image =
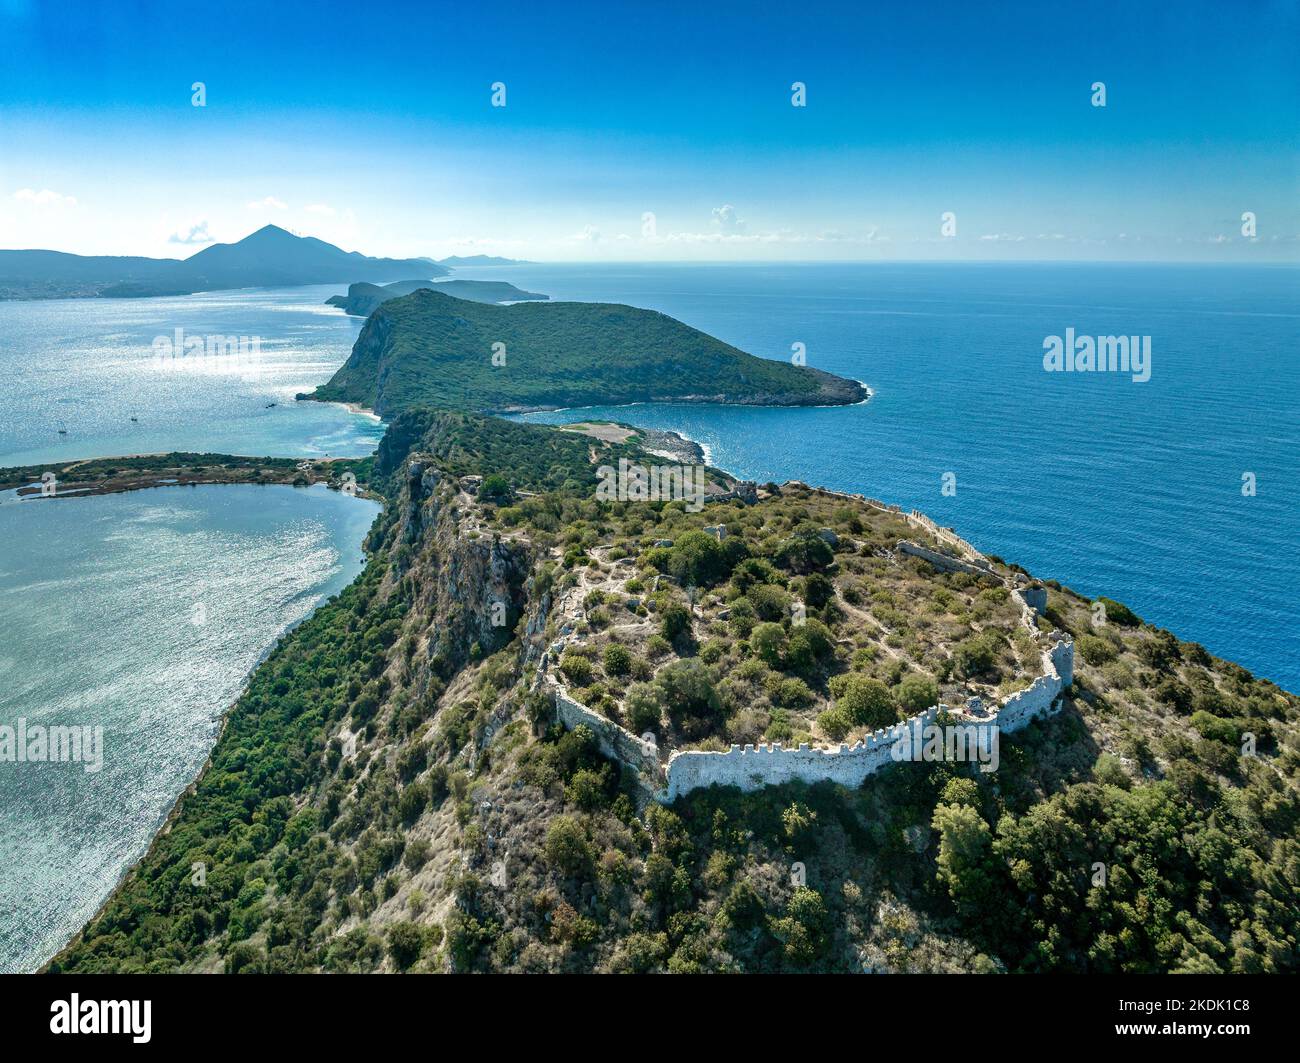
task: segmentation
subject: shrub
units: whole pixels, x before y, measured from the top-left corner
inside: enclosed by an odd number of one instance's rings
[[[844,738],[852,728],[852,723],[847,714],[842,708],[834,707],[824,711],[818,715],[817,722],[820,729],[830,740],[838,742]],[[786,724],[785,730],[790,730],[789,725]],[[773,727],[769,726],[769,733]]]
[[[792,600],[791,596],[781,588],[770,584],[757,584],[748,591],[747,596],[758,618],[765,621],[779,621],[785,617],[790,607]]]
[[[814,695],[805,682],[797,678],[786,678],[780,685],[776,699],[781,706],[789,708],[796,708],[810,704],[814,699]]]
[[[591,661],[584,656],[566,652],[561,661],[560,670],[570,681],[579,686],[584,686],[591,682],[593,674],[593,667]]]
[[[399,922],[391,925],[388,930],[388,952],[397,970],[406,970],[418,960],[424,944],[422,932],[418,926],[409,922]]]
[[[732,583],[740,591],[744,593],[754,586],[760,584],[777,584],[782,582],[782,578],[769,562],[760,558],[748,558],[737,564],[732,574]]]
[[[771,622],[764,622],[755,627],[751,633],[749,641],[753,654],[773,668],[780,667],[784,656],[786,641],[784,628],[779,624]]]
[[[889,690],[881,680],[855,673],[850,673],[833,679],[831,688],[836,700],[836,707],[842,709],[853,725],[873,729],[889,726],[897,720],[897,707]]]
[[[1181,658],[1181,650],[1177,639],[1169,631],[1161,630],[1154,633],[1152,637],[1139,643],[1137,651],[1140,660],[1154,669],[1161,671],[1171,671]]]
[[[1105,610],[1105,616],[1106,622],[1126,627],[1136,627],[1141,625],[1142,621],[1129,607],[1113,599],[1106,597],[1099,597],[1094,601],[1101,603]]]
[[[607,803],[605,788],[606,777],[604,770],[600,772],[584,768],[576,771],[565,788],[565,799],[584,811],[591,812],[604,807]]]
[[[783,709],[777,709],[772,712],[767,729],[764,733],[764,737],[769,741],[776,742],[786,742],[793,739],[794,732],[789,720],[789,713]]]
[[[960,642],[954,647],[952,653],[955,670],[959,676],[967,678],[991,671],[995,668],[1003,638],[995,631],[987,630],[978,635]]]
[[[938,703],[939,692],[936,680],[931,677],[912,672],[903,678],[894,691],[894,697],[905,711],[910,714],[919,713]]]
[[[1190,724],[1206,739],[1227,743],[1234,746],[1240,743],[1240,729],[1234,721],[1222,718],[1199,709],[1191,715]]]
[[[1077,647],[1084,660],[1090,665],[1099,666],[1113,660],[1116,656],[1116,650],[1107,640],[1088,634],[1081,634],[1077,641]]]
[[[604,668],[607,674],[614,676],[626,675],[631,671],[632,656],[629,650],[623,645],[616,643],[612,643],[606,647],[603,659]]]
[[[728,643],[721,639],[714,638],[707,641],[699,650],[699,657],[707,664],[714,664],[726,654],[728,647]]]
[[[691,613],[685,606],[677,602],[672,602],[663,608],[661,613],[660,636],[671,644],[680,636],[691,631]]]

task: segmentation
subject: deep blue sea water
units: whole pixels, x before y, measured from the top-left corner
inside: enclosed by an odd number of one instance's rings
[[[1153,621],[1293,690],[1300,690],[1300,359],[1300,269],[1290,267],[1031,264],[819,264],[791,266],[522,266],[462,271],[467,275],[498,278],[559,298],[624,302],[660,310],[757,355],[789,359],[792,343],[806,344],[808,364],[866,382],[876,393],[868,405],[802,410],[642,405],[529,416],[555,423],[597,416],[679,431],[708,446],[713,464],[758,481],[798,479],[922,509],[981,548],[1089,594],[1119,598]],[[1079,335],[1150,335],[1153,373],[1145,384],[1117,374],[1047,373],[1042,364],[1044,338],[1071,328]],[[1255,474],[1257,494],[1243,496],[1243,473]],[[942,494],[945,472],[956,476],[956,494]]]

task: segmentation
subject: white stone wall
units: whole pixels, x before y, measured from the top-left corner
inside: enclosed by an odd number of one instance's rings
[[[650,772],[657,786],[661,772],[656,751],[643,742],[640,738],[613,721],[576,701],[553,676],[546,676],[546,682],[556,710],[557,719],[568,729],[572,730],[581,724],[587,726],[595,734],[602,753],[625,764],[640,772]]]
[[[729,752],[677,751],[668,760],[665,789],[655,797],[667,804],[696,789],[713,785],[734,786],[746,791],[797,780],[810,784],[827,781],[854,788],[886,764],[913,759],[909,751],[920,748],[921,728],[934,722],[942,708],[935,706],[886,730],[880,730],[852,747],[842,743],[838,748],[814,749],[802,744],[797,750],[784,750],[781,745],[732,747]],[[1023,728],[1033,720],[1059,712],[1059,696],[1073,678],[1073,642],[1057,632],[1051,645],[1043,651],[1044,673],[1027,688],[1011,696],[988,716],[949,707],[946,711],[955,724],[1010,733]]]
[[[923,742],[922,728],[934,722],[942,710],[955,724],[977,728],[981,733],[1011,733],[1060,710],[1060,695],[1073,682],[1073,640],[1059,631],[1047,636],[1038,628],[1038,607],[1047,605],[1045,588],[1015,588],[1010,593],[1021,610],[1021,621],[1042,650],[1043,673],[1030,686],[1008,697],[1002,705],[985,710],[976,701],[966,709],[934,706],[890,728],[878,730],[852,746],[784,749],[781,744],[736,746],[725,752],[689,750],[673,752],[662,769],[655,751],[634,734],[576,701],[554,676],[546,674],[546,653],[539,671],[550,688],[559,721],[571,729],[583,723],[595,733],[603,753],[634,768],[652,788],[663,782],[654,799],[667,804],[695,790],[715,785],[735,786],[746,792],[797,780],[811,784],[827,781],[854,788],[885,765],[914,759]],[[898,547],[905,552],[967,571],[989,574],[990,561],[968,544],[921,513],[903,514],[900,509],[863,496],[822,491],[826,494],[855,499],[899,516],[962,552],[966,560],[958,560],[904,540]]]
[[[991,569],[976,563],[953,557],[930,549],[908,540],[900,540],[897,544],[897,548],[900,552],[922,558],[937,568],[944,571],[959,571],[977,575],[995,576]]]

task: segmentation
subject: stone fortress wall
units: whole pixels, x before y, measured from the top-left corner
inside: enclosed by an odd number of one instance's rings
[[[920,759],[929,728],[944,714],[944,722],[967,729],[985,743],[996,741],[998,734],[1016,732],[1034,720],[1060,712],[1062,694],[1073,681],[1074,645],[1069,636],[1057,631],[1045,635],[1038,626],[1038,616],[1046,607],[1046,587],[1015,585],[1010,590],[1021,611],[1021,621],[1042,651],[1043,674],[996,706],[985,707],[974,697],[963,707],[934,706],[887,729],[878,730],[851,746],[843,742],[836,747],[784,749],[781,744],[733,746],[726,752],[675,750],[661,770],[655,746],[575,700],[547,667],[548,658],[562,649],[562,640],[541,656],[538,681],[545,681],[556,708],[557,720],[570,729],[584,723],[594,732],[604,753],[636,770],[652,786],[654,799],[667,804],[694,790],[716,785],[751,791],[796,780],[811,784],[826,781],[855,788],[886,764]],[[942,569],[986,575],[1001,580],[987,559],[957,535],[916,511],[909,513],[867,497],[817,489],[820,493],[853,499],[897,515],[963,555],[957,558],[906,540],[898,542],[899,551],[923,558]]]

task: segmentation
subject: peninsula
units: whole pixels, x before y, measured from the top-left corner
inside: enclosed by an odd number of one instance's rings
[[[791,406],[846,405],[864,401],[869,395],[864,385],[812,368],[755,357],[661,313],[617,304],[558,302],[499,306],[476,303],[426,289],[380,304],[368,318],[346,364],[310,398],[359,404],[384,417],[419,405],[496,412],[642,402],[677,402]]]

